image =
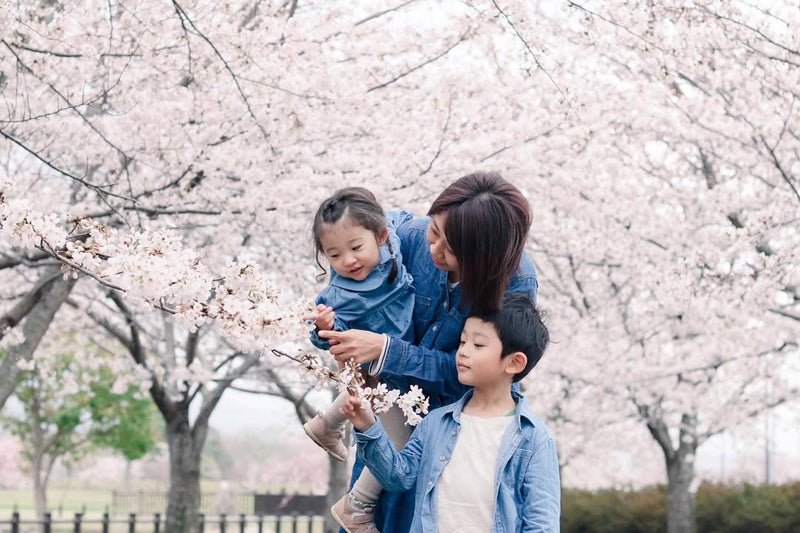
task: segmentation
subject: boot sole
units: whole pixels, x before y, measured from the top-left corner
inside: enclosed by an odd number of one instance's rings
[[[332,450],[327,447],[318,439],[314,433],[310,431],[306,424],[304,424],[303,429],[307,436],[316,444],[321,448],[327,452],[330,456],[337,460],[341,462],[345,462],[348,458],[345,456],[341,456],[337,454]]]

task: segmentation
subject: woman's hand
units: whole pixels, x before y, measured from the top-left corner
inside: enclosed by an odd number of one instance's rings
[[[362,330],[351,329],[346,331],[319,331],[318,336],[324,339],[328,339],[331,345],[330,352],[334,359],[340,362],[344,362],[350,360],[360,364],[369,363],[376,360],[380,357],[383,348],[384,340],[384,335]]]
[[[374,414],[369,410],[363,408],[362,399],[358,396],[354,394],[349,394],[339,410],[344,414],[357,430],[362,432],[375,424],[376,420]]]

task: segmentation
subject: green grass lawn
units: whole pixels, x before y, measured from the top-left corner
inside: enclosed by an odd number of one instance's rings
[[[101,514],[110,508],[112,500],[112,491],[104,489],[87,489],[56,488],[48,490],[48,505],[54,517],[60,514],[70,516],[77,512],[85,512],[95,514]],[[34,499],[33,490],[0,490],[0,516],[10,516],[15,508],[24,516],[34,515]]]

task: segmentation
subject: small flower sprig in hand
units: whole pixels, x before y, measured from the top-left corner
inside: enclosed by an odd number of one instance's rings
[[[412,384],[408,393],[402,394],[397,390],[389,390],[385,383],[380,383],[373,387],[367,387],[359,365],[351,361],[346,362],[344,368],[338,372],[332,370],[325,366],[316,356],[306,353],[294,356],[276,349],[271,349],[274,355],[287,358],[299,364],[301,373],[305,377],[316,379],[317,387],[321,387],[330,380],[336,383],[340,391],[346,391],[350,394],[360,396],[364,402],[370,406],[375,414],[387,411],[391,406],[396,404],[405,415],[407,424],[413,426],[417,424],[422,420],[422,416],[428,413],[429,401],[420,388]]]

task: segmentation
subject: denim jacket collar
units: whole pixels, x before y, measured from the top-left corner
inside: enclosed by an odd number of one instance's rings
[[[529,408],[526,398],[516,391],[512,389],[511,394],[516,404],[514,412],[515,422],[517,429],[521,429],[523,420],[527,421],[531,426],[536,426],[533,415]],[[449,413],[455,422],[460,425],[460,417],[466,404],[471,397],[474,389],[470,389],[459,401],[444,407],[445,413]]]

